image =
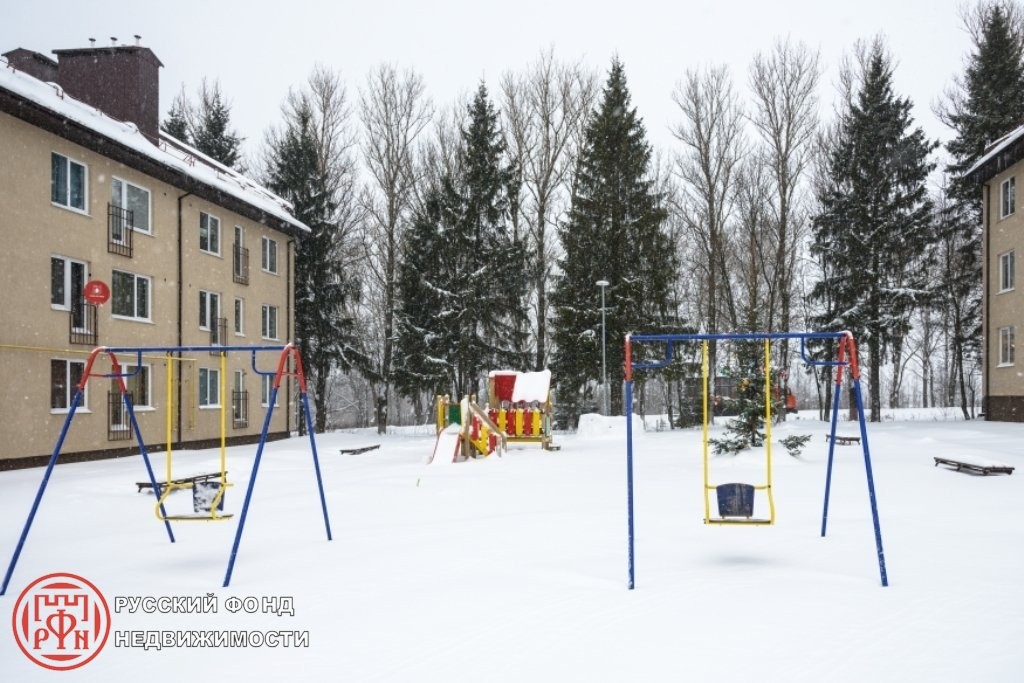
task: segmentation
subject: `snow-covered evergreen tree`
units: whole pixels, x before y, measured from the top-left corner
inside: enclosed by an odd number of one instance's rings
[[[1019,5],[1005,0],[990,0],[981,3],[965,17],[973,42],[973,50],[967,61],[963,75],[958,77],[939,110],[940,117],[956,134],[946,147],[951,159],[946,169],[950,179],[938,226],[942,275],[935,287],[935,305],[943,309],[951,325],[950,333],[953,374],[964,417],[970,417],[964,368],[971,357],[981,352],[981,191],[965,173],[993,142],[1024,122],[1024,46]]]
[[[824,277],[815,284],[812,294],[818,301],[830,300],[833,314],[819,319],[823,330],[851,330],[867,355],[871,420],[880,420],[881,369],[888,354],[897,354],[907,333],[912,312],[927,299],[921,259],[927,258],[934,236],[931,230],[931,204],[925,184],[934,165],[927,158],[934,147],[919,128],[913,128],[910,100],[896,96],[892,87],[892,60],[879,39],[870,45],[860,50],[854,91],[841,120],[827,159],[827,182],[819,191],[820,212],[814,217],[812,252],[821,260]]]
[[[674,311],[670,310],[670,290],[678,275],[676,252],[662,227],[666,216],[650,167],[651,151],[643,124],[632,104],[623,65],[614,60],[600,102],[587,127],[574,181],[570,213],[558,232],[564,252],[551,301],[555,311],[553,339],[555,343],[552,367],[560,407],[566,420],[573,426],[587,401],[587,384],[601,379],[602,332],[599,280],[609,281],[605,295],[606,364],[612,413],[621,413],[625,333],[633,331],[656,331],[674,319]]]
[[[295,336],[314,394],[317,432],[326,429],[329,400],[328,381],[333,368],[345,370],[365,364],[365,357],[360,349],[355,320],[349,312],[359,293],[358,283],[344,267],[344,242],[340,237],[338,190],[316,137],[313,108],[307,99],[299,96],[286,111],[286,124],[282,133],[270,141],[267,187],[293,204],[293,214],[311,228],[311,233],[297,240],[295,256]]]
[[[516,348],[516,331],[522,329],[526,313],[526,254],[524,245],[517,241],[509,223],[510,207],[509,191],[515,174],[507,158],[496,112],[482,83],[468,108],[468,124],[462,129],[457,170],[445,173],[428,193],[403,241],[403,261],[398,272],[402,304],[398,315],[399,355],[395,382],[406,395],[428,390],[458,396],[479,391],[488,370],[522,367],[524,349]]]

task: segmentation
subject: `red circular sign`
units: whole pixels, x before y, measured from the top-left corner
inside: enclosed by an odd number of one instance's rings
[[[81,667],[97,656],[106,643],[110,630],[110,610],[105,598],[92,583],[77,575],[66,573],[54,573],[39,578],[24,589],[15,604],[12,616],[12,624],[16,642],[24,654],[40,666],[55,670],[67,670]]]
[[[83,291],[83,297],[88,303],[96,305],[101,305],[107,302],[110,296],[110,290],[106,283],[100,280],[91,280],[85,284]]]

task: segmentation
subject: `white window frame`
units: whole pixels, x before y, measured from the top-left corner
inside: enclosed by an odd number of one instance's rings
[[[214,322],[217,318],[221,317],[221,297],[220,293],[206,290],[199,290],[199,329],[206,331],[211,330]],[[216,300],[216,306],[210,305]],[[211,315],[215,307],[215,314]]]
[[[55,151],[51,151],[51,205],[86,215],[88,215],[89,199],[89,169],[86,163]],[[75,206],[71,204],[72,189],[71,170],[72,164],[82,168],[82,186],[81,190],[82,206]],[[63,189],[65,202],[60,202],[55,191],[56,179],[53,174],[54,162],[58,159],[63,160],[65,180],[65,185]]]
[[[201,409],[212,409],[221,407],[220,400],[220,373],[219,369],[213,368],[199,368],[198,377],[198,404]]]
[[[148,322],[152,322],[152,278],[122,270],[112,269],[111,286],[111,316],[116,319]],[[126,275],[132,277],[132,305],[133,315],[113,312],[115,298],[114,291],[116,274]],[[146,294],[145,301],[145,310],[140,313],[139,308],[139,283],[144,281]]]
[[[1000,184],[1000,218],[1005,218],[1015,213],[1015,177],[1011,176],[1005,180]]]
[[[88,280],[89,266],[88,262],[56,254],[51,254],[51,309],[66,311],[71,310],[73,292],[75,288],[72,276],[72,264],[76,264],[82,266],[82,280],[80,283],[79,291],[84,290],[84,285]],[[63,290],[62,302],[58,303],[54,301],[53,283],[53,267],[56,260],[63,261]]]
[[[233,323],[235,336],[244,337],[245,335],[244,317],[245,303],[244,299],[239,297],[235,297],[233,310],[234,312],[234,321]]]
[[[269,407],[269,399],[272,392],[273,384],[275,377],[274,375],[261,375],[261,407]],[[275,399],[274,407],[279,407],[280,389],[276,398]]]
[[[201,252],[219,257],[221,254],[221,232],[220,228],[221,222],[218,216],[202,211],[200,213],[199,238],[199,248]],[[204,236],[206,241],[206,245],[204,248]]]
[[[129,392],[133,392],[132,384],[138,382],[139,377],[145,376],[145,396],[140,396],[137,391],[133,395],[133,411],[138,412],[149,412],[155,410],[152,404],[152,366],[148,364],[143,364],[138,374],[132,374],[137,366],[133,364],[127,364],[122,367],[123,379]],[[109,427],[114,430],[128,430],[130,426],[122,398],[120,405],[119,422],[113,419]],[[112,378],[112,391],[120,392],[119,384],[117,378]]]
[[[1015,259],[1014,250],[1010,250],[999,255],[999,293],[1015,290]]]
[[[237,369],[233,371],[231,403],[233,420],[244,420],[248,423],[248,404],[236,404],[234,400],[234,392],[245,392],[245,370]]]
[[[261,267],[264,272],[278,274],[278,241],[262,235],[261,242]]]
[[[1015,362],[1014,355],[1015,357],[1014,326],[1006,326],[999,328],[999,367],[1006,367],[1013,366]]]
[[[80,367],[80,372],[84,373],[86,364],[84,360],[61,358],[51,358],[50,383],[50,414],[65,414],[69,412],[71,404],[77,385],[72,379],[71,366],[75,365]],[[54,407],[52,403],[54,386],[53,381],[53,362],[60,362],[64,364],[64,406]],[[87,383],[84,390],[82,402],[77,409],[88,412],[88,404],[89,388]]]
[[[112,204],[126,210],[130,209],[128,202],[129,187],[145,193],[146,205],[145,227],[140,227],[137,216],[134,210],[132,226],[133,230],[146,234],[152,234],[152,196],[150,190],[125,179],[116,176],[112,176],[111,190]],[[115,202],[115,187],[120,184],[120,195]]]
[[[268,340],[278,340],[278,307],[273,305],[263,304],[261,308],[261,338]],[[271,331],[271,321],[273,329]]]

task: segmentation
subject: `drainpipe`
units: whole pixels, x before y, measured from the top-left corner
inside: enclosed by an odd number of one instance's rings
[[[294,239],[289,239],[286,243],[286,267],[287,271],[286,284],[286,331],[285,342],[292,342],[292,307],[293,287],[292,264]],[[291,390],[293,382],[289,381],[286,387],[286,405],[291,406],[292,402]],[[290,436],[291,428],[290,430],[292,411],[290,409],[286,411],[286,434]]]
[[[983,231],[985,239],[983,251],[983,297],[984,305],[982,339],[983,345],[982,353],[983,363],[983,398],[982,407],[986,421],[992,420],[992,409],[990,395],[990,370],[992,358],[990,328],[991,323],[990,308],[991,297],[988,292],[991,274],[989,265],[991,249],[991,192],[992,186],[991,181],[983,185]]]
[[[182,200],[190,196],[191,191],[177,197],[177,347],[183,346],[183,291],[184,287],[183,280],[183,227]],[[178,351],[177,394],[176,429],[178,445],[182,443],[182,410],[183,384],[182,380],[183,366],[181,362],[182,352]]]

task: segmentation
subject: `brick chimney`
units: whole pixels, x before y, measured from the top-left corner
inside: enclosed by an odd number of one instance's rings
[[[68,95],[96,107],[112,118],[134,123],[140,131],[155,143],[159,141],[159,68],[164,66],[149,48],[138,46],[116,45],[116,38],[112,38],[113,46],[54,50],[58,58],[56,81]]]
[[[10,66],[44,82],[57,82],[57,62],[42,54],[23,48],[18,48],[3,54]]]

